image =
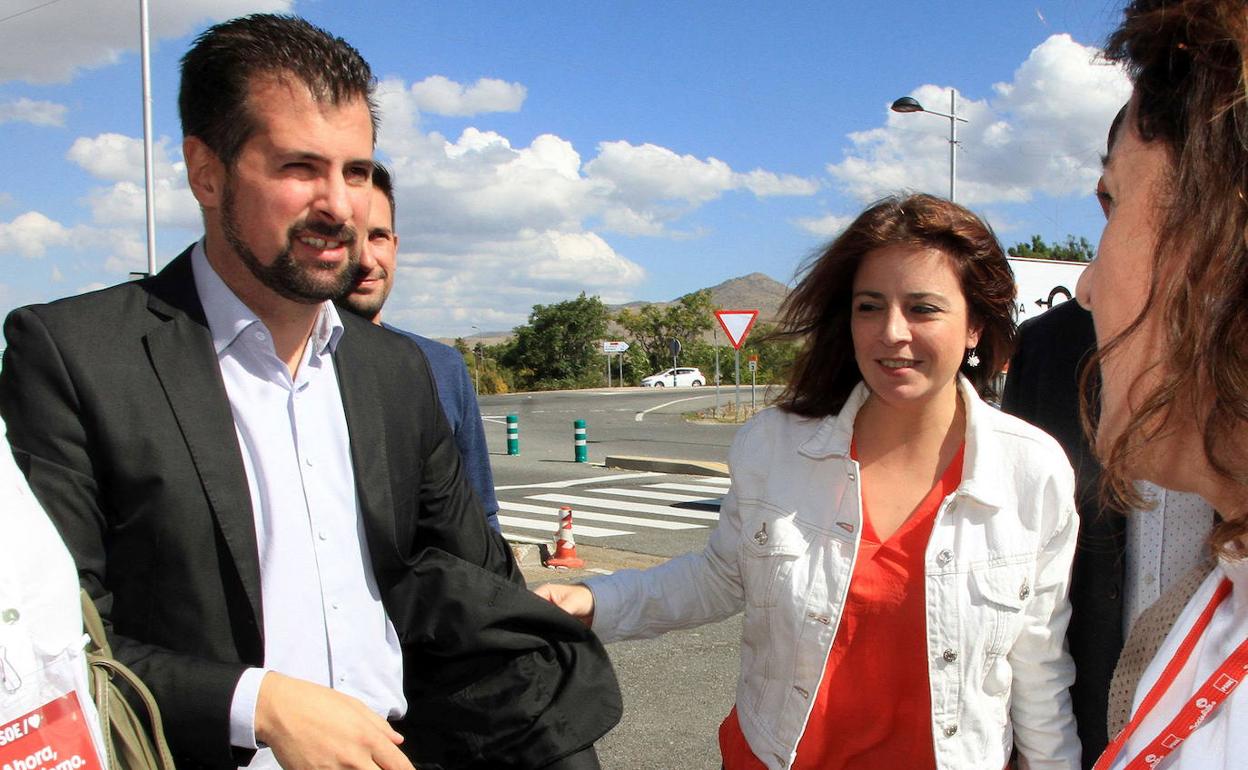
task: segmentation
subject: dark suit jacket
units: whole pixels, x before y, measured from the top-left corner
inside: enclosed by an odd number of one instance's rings
[[[1079,541],[1072,569],[1071,592],[1072,614],[1067,639],[1076,667],[1076,680],[1070,692],[1083,749],[1083,767],[1090,768],[1108,742],[1106,718],[1109,684],[1122,644],[1125,519],[1118,513],[1101,509],[1099,498],[1100,467],[1080,427],[1078,378],[1081,364],[1097,346],[1090,314],[1073,301],[1068,301],[1021,325],[1019,349],[1010,364],[1002,405],[1003,409],[1045,430],[1061,443],[1077,473],[1077,505],[1080,518]]]
[[[157,698],[179,764],[231,767],[248,756],[229,747],[228,714],[236,682],[245,668],[263,664],[260,576],[252,509],[232,415],[204,314],[195,290],[188,250],[155,277],[11,313],[4,326],[8,344],[0,377],[0,406],[15,456],[76,559],[84,585],[109,623],[113,652],[147,682]],[[389,617],[410,618],[409,595],[401,591],[421,550],[432,547],[522,586],[522,579],[504,539],[491,531],[460,470],[459,453],[440,406],[426,360],[412,341],[344,313],[344,331],[334,356],[350,438],[350,451],[372,566]],[[408,669],[409,630],[396,623]]]

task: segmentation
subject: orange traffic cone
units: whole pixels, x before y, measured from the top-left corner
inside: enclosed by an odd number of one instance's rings
[[[572,511],[570,507],[565,505],[560,508],[560,522],[556,537],[556,550],[554,555],[547,559],[544,566],[550,567],[579,569],[585,567],[585,562],[577,556],[572,529]]]

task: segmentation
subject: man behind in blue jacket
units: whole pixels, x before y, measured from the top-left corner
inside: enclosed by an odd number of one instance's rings
[[[379,163],[375,163],[372,180],[373,188],[366,240],[361,251],[359,275],[351,291],[341,300],[340,305],[359,316],[409,337],[417,343],[429,361],[442,405],[456,439],[468,478],[481,503],[490,526],[497,532],[500,527],[497,518],[499,507],[495,494],[487,444],[475,391],[462,357],[455,348],[381,322],[381,311],[392,289],[397,270],[396,261],[399,239],[395,229],[395,210],[392,175]]]

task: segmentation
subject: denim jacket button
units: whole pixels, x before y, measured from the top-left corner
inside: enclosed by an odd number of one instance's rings
[[[955,725],[951,725],[944,728],[943,733],[945,737],[953,737],[957,733],[958,727]]]
[[[944,649],[942,657],[946,663],[954,663],[958,658],[957,652],[952,649]]]
[[[0,620],[2,620],[4,624],[9,625],[15,624],[20,617],[20,612],[15,608],[5,608],[0,614]]]
[[[949,549],[942,549],[937,555],[937,561],[941,566],[948,564],[954,557],[953,552]]]
[[[753,541],[758,545],[763,545],[768,541],[769,537],[766,528],[765,522],[758,531],[753,536]]]

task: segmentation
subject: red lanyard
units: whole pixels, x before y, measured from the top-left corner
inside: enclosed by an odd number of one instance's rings
[[[1204,683],[1168,725],[1134,758],[1125,766],[1124,770],[1148,770],[1155,767],[1195,731],[1238,685],[1248,669],[1248,639],[1245,639]],[[1176,678],[1190,657],[1197,642],[1209,625],[1217,608],[1230,595],[1232,587],[1230,580],[1224,578],[1215,591],[1210,601],[1182,642],[1130,722],[1113,740],[1094,766],[1094,770],[1108,770],[1128,741]]]

